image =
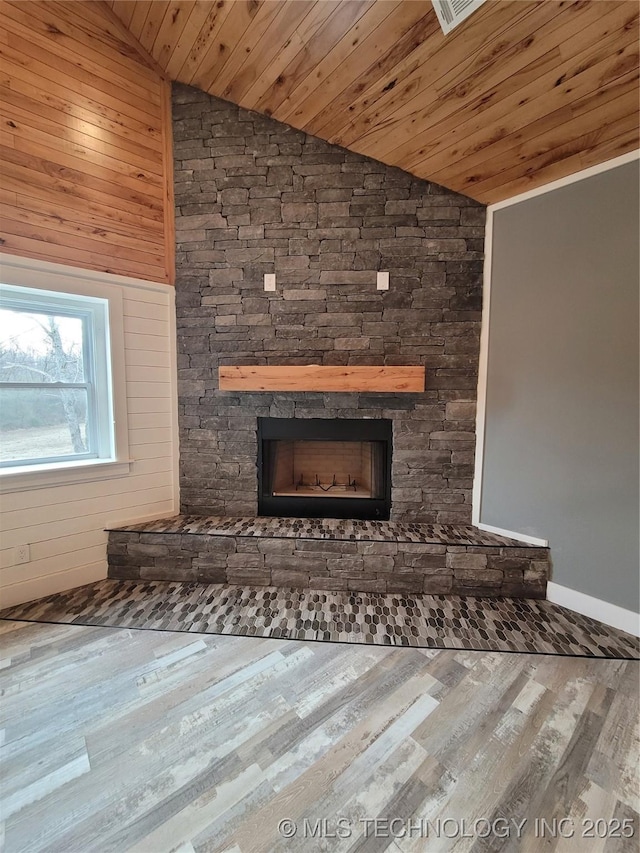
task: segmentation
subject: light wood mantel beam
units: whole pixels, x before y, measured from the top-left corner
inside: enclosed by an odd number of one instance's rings
[[[219,371],[219,388],[223,391],[298,391],[416,393],[424,392],[425,382],[425,368],[421,366],[326,366],[318,365],[296,366],[273,366],[255,365],[251,366],[220,366]]]

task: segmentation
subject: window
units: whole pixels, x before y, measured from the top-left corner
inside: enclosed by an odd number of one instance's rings
[[[115,460],[114,405],[112,390],[108,299],[85,295],[64,293],[3,284],[0,288],[0,472],[9,473],[60,468]]]

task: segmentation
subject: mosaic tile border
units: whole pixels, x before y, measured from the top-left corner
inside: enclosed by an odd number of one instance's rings
[[[180,515],[139,524],[114,527],[109,530],[157,533],[192,534],[216,536],[322,539],[381,542],[398,542],[468,546],[534,548],[538,547],[496,534],[486,532],[472,526],[407,523],[384,521],[351,520],[314,518],[246,517]]]
[[[417,596],[341,593],[259,587],[242,587],[154,581],[145,582],[105,580],[2,611],[0,618],[16,620],[232,635],[447,649],[460,649],[625,659],[640,658],[639,639],[547,601],[519,599],[481,599],[472,597],[427,595]]]

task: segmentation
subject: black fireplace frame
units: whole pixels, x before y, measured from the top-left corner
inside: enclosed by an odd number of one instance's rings
[[[391,498],[392,421],[388,419],[308,419],[259,417],[257,426],[258,448],[258,515],[309,518],[342,518],[388,520],[390,516]],[[288,496],[275,496],[265,492],[264,462],[268,464],[269,442],[275,440],[370,441],[381,441],[384,446],[382,498],[355,498]]]

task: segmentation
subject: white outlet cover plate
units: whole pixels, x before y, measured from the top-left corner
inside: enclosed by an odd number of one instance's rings
[[[21,564],[30,562],[30,545],[25,545],[17,546],[15,550],[15,560],[16,564]]]
[[[275,292],[276,288],[276,278],[275,274],[264,274],[264,291],[271,292]]]
[[[389,290],[389,271],[383,272],[377,272],[377,290],[382,291]]]

